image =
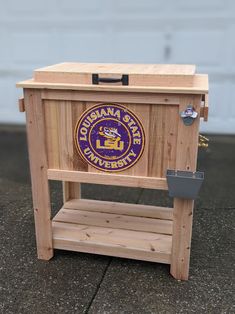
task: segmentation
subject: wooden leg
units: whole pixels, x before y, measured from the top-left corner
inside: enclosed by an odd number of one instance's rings
[[[37,90],[27,90],[25,93],[26,119],[27,125],[28,147],[30,163],[31,178],[33,202],[37,247],[38,259],[49,260],[53,255],[52,234],[51,215],[51,211],[49,187],[47,175],[47,163],[44,132],[44,123],[41,96],[41,92]]]
[[[189,272],[190,252],[191,244],[192,224],[193,212],[193,208],[194,202],[191,200],[186,200],[174,198],[173,224],[172,252],[171,259],[171,267],[170,271],[173,277],[179,280],[188,280]]]
[[[191,243],[192,225],[194,201],[175,198],[174,200],[173,223],[172,248],[171,261],[171,267],[170,271],[173,277],[180,280],[187,280],[189,275],[189,271],[190,251]],[[191,126],[186,126],[183,122],[179,114],[186,109],[189,104],[192,104],[194,108],[197,112],[200,112],[200,107],[201,99],[199,95],[182,95],[180,98],[180,102],[178,120],[178,130],[177,143],[176,162],[175,169],[180,170],[196,171],[196,165],[198,146],[199,118],[197,118]]]
[[[81,185],[80,183],[72,182],[65,182],[64,180],[62,184],[63,188],[63,199],[64,203],[69,200],[72,199],[81,199]]]

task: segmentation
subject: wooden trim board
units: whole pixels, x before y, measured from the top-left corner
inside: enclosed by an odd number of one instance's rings
[[[46,89],[42,91],[42,99],[51,100],[66,100],[73,101],[102,102],[119,102],[123,103],[146,104],[154,104],[179,105],[179,95],[173,95],[175,94],[167,95],[162,94],[138,93],[129,92],[128,94],[119,92],[113,92],[107,93],[103,91],[96,91],[95,93],[91,91],[85,91],[63,90],[54,90]]]
[[[62,170],[52,169],[48,169],[47,173],[48,175],[48,179],[51,180],[66,181],[73,182],[88,183],[108,185],[125,186],[146,188],[153,189],[168,190],[166,179],[165,178],[145,177],[140,176],[120,175],[101,173],[77,171]]]
[[[94,92],[97,91],[106,91],[113,92],[117,91],[122,92],[132,92],[149,93],[153,93],[188,94],[208,94],[208,75],[194,75],[194,83],[192,87],[179,87],[171,86],[173,87],[163,86],[125,86],[95,85],[83,84],[61,83],[55,83],[37,82],[31,79],[20,82],[15,85],[18,87],[26,88],[43,89],[48,89],[75,90],[88,91],[90,90]]]

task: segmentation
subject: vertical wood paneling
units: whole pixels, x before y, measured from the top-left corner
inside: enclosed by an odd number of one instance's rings
[[[168,168],[174,168],[175,164],[176,152],[176,148],[175,148],[177,137],[177,124],[176,122],[178,118],[178,106],[174,105],[157,105],[151,105],[150,115],[149,134],[149,147],[148,170],[148,175],[152,177],[165,177],[167,167]]]
[[[87,105],[83,102],[73,101],[72,104],[72,124],[71,129],[72,127],[73,141],[73,148],[74,152],[73,161],[73,170],[80,169],[87,172],[88,168],[87,164],[83,162],[78,152],[77,151],[74,140],[74,135],[75,129],[77,122],[81,115],[85,110]],[[64,198],[66,198],[66,200],[75,198],[80,200],[81,196],[81,185],[80,183],[72,182],[66,182],[64,185],[64,190],[63,188],[64,194]]]
[[[155,105],[141,104],[120,104],[127,107],[136,114],[143,126],[145,134],[145,149],[139,161],[132,167],[124,171],[118,172],[122,174],[138,176],[165,177],[166,169],[175,169],[178,125],[176,122],[179,114],[177,105],[153,104]],[[47,144],[49,168],[71,170],[79,170],[100,173],[101,171],[85,163],[77,151],[74,140],[74,132],[77,121],[83,112],[97,103],[95,102],[69,101],[64,101],[45,100],[44,105]],[[71,184],[71,188],[65,190],[71,190],[71,194],[75,195],[80,188],[78,184]],[[78,191],[77,195],[80,195],[80,191]]]
[[[68,170],[72,170],[74,165],[73,161],[74,157],[73,136],[72,123],[72,106],[71,101],[60,101],[57,106],[58,114],[58,125],[59,145],[60,167],[63,169]]]
[[[151,176],[161,177],[162,169],[162,164],[164,141],[164,107],[161,105],[151,105],[150,115],[149,136],[149,148],[148,171],[148,175]]]
[[[52,169],[77,170],[87,171],[87,166],[81,159],[76,149],[74,141],[74,132],[77,121],[85,109],[85,104],[79,101],[73,102],[69,101],[49,100],[45,100],[43,104],[44,109],[46,142],[47,152],[48,167]],[[75,183],[63,182],[63,188],[64,200],[67,200],[71,198],[81,198],[80,183]]]
[[[51,101],[45,100],[43,103],[44,112],[45,126],[45,133],[47,152],[48,167],[54,169],[60,169],[59,147],[58,126],[58,115],[57,113],[58,101],[50,100]]]
[[[167,169],[175,169],[176,159],[177,138],[178,132],[178,126],[176,122],[178,119],[179,114],[178,110],[178,106],[167,106],[165,109],[165,117],[164,115],[165,122],[165,126],[164,131],[165,129],[164,140],[163,159],[161,177],[165,177]]]
[[[76,125],[78,120],[86,109],[86,103],[81,101],[73,101],[72,104],[72,126],[73,146],[74,153],[73,160],[73,168],[74,170],[79,169],[85,171],[87,171],[88,168],[86,163],[84,162],[79,154],[75,145],[74,138],[74,134]]]
[[[83,102],[78,102],[51,100],[45,100],[43,105],[44,109],[46,137],[47,154],[48,162],[48,167],[54,169],[77,170],[81,170],[86,171],[87,167],[82,160],[77,151],[75,146],[74,139],[74,132],[76,123],[82,113],[85,109],[85,106]]]
[[[61,101],[57,104],[58,122],[59,145],[60,167],[65,170],[69,170],[73,169],[74,151],[73,143],[72,120],[72,106],[71,101]],[[62,182],[63,192],[63,197],[64,201],[68,201],[70,198],[70,182]]]

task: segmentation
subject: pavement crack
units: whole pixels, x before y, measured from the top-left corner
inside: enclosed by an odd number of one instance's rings
[[[100,281],[96,288],[95,292],[92,297],[84,313],[87,314],[89,313],[89,309],[90,309],[97,294],[102,284],[109,267],[112,261],[112,257],[111,257],[108,262],[105,268]]]

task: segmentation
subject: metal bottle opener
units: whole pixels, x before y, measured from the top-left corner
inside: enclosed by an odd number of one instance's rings
[[[194,109],[192,105],[188,105],[185,111],[181,112],[180,115],[185,125],[189,126],[192,125],[192,124],[196,118],[197,118],[198,114]]]

